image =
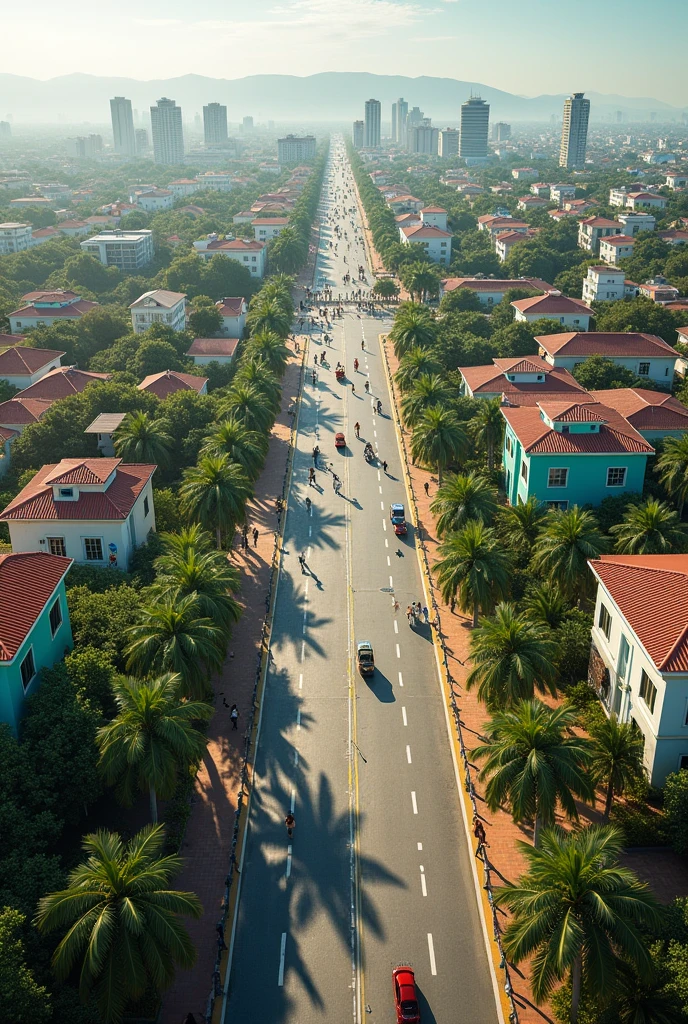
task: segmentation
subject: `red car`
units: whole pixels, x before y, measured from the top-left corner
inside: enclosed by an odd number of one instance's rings
[[[401,966],[394,969],[392,975],[397,1024],[417,1024],[421,1021],[413,970],[407,966]]]
[[[336,448],[342,448],[346,447],[346,442],[344,433],[339,432],[335,434],[334,444]]]

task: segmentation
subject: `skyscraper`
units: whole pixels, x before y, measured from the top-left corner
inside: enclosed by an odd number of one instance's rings
[[[466,159],[467,163],[486,159],[488,151],[487,144],[488,140],[489,118],[490,108],[488,103],[480,98],[472,96],[461,105],[460,124],[459,157]]]
[[[203,107],[203,115],[204,141],[206,146],[219,145],[227,142],[228,135],[227,126],[227,107],[216,102],[212,102]]]
[[[123,97],[116,97],[110,100],[111,115],[115,152],[127,156],[134,156],[136,152],[136,145],[131,101]]]
[[[392,143],[398,142],[397,133],[397,103],[393,103],[391,113],[391,135]]]
[[[573,94],[565,100],[564,105],[559,165],[568,169],[582,168],[585,164],[585,159],[590,106],[590,101],[585,99],[582,92]]]
[[[409,130],[408,145],[409,152],[433,155],[438,155],[438,143],[439,133],[438,129],[429,124],[423,123],[415,126]]]
[[[365,137],[365,126],[364,121],[358,120],[353,122],[353,145],[356,150],[363,148]]]
[[[396,131],[396,140],[399,145],[404,146],[406,142],[406,120],[408,112],[408,104],[403,98],[399,98],[396,103],[397,126]]]
[[[439,130],[438,149],[438,155],[442,158],[446,158],[458,155],[459,133],[458,129],[447,128]]]
[[[380,101],[373,99],[369,99],[365,104],[365,125],[364,142],[365,148],[378,148],[380,145],[381,133],[381,106]]]
[[[182,164],[184,159],[184,147],[182,123],[182,110],[173,100],[163,97],[158,101],[156,106],[150,108],[152,136],[155,163],[171,165]]]

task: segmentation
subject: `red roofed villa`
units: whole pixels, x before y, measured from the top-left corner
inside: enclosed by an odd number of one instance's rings
[[[573,327],[580,331],[587,331],[594,313],[592,308],[580,300],[567,297],[556,290],[552,290],[545,295],[516,300],[510,304],[515,311],[515,321],[533,322],[545,318],[558,320],[561,324],[567,327]]]
[[[21,391],[35,383],[49,372],[61,366],[61,359],[66,353],[62,351],[28,347],[16,344],[0,353],[0,377]]]
[[[57,290],[51,291],[39,290],[27,293],[21,298],[26,305],[8,314],[12,334],[20,334],[24,330],[44,324],[49,324],[58,320],[78,320],[86,313],[99,306],[97,302],[82,299],[77,293],[65,290]]]
[[[616,364],[667,389],[672,386],[677,353],[658,336],[636,332],[567,332],[536,337],[539,347],[539,354],[552,365],[573,371],[579,363],[592,356],[600,356],[611,360]]]
[[[207,388],[208,378],[174,371],[167,370],[160,373],[149,375],[137,386],[139,390],[155,394],[159,399],[163,400],[180,390],[194,391],[200,394],[207,394]]]

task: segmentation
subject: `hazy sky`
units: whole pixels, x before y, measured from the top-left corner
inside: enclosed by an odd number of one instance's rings
[[[8,4],[0,17],[4,38],[15,42],[3,48],[2,71],[44,79],[76,71],[149,80],[195,73],[221,78],[236,78],[259,73],[310,74],[329,70],[445,76],[488,84],[518,94],[567,93],[573,89],[655,97],[679,105],[688,105],[688,63],[685,58],[685,41],[688,30],[687,0],[581,0],[562,4],[539,0],[324,0],[154,0],[119,0],[116,4],[79,0],[65,0],[56,8],[53,0],[35,0],[30,4]]]

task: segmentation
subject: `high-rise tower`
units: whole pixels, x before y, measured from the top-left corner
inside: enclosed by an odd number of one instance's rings
[[[115,149],[116,153],[132,157],[136,155],[136,144],[131,101],[123,97],[116,97],[110,100],[111,117]]]
[[[171,165],[182,164],[184,159],[184,148],[182,122],[182,110],[173,100],[163,97],[158,101],[156,106],[150,107],[152,136],[155,163]]]
[[[486,159],[488,154],[488,136],[490,108],[488,103],[480,98],[472,96],[461,105],[460,122],[459,156],[469,161]]]
[[[369,99],[365,104],[365,135],[364,140],[365,148],[378,148],[380,145],[381,133],[381,106],[380,101],[373,99]]]
[[[228,138],[227,123],[227,107],[216,102],[213,102],[203,106],[203,117],[204,141],[206,146],[221,145],[226,143]]]
[[[582,168],[585,164],[585,159],[590,108],[590,101],[585,99],[583,93],[574,93],[564,101],[563,121],[559,165],[568,169]]]

